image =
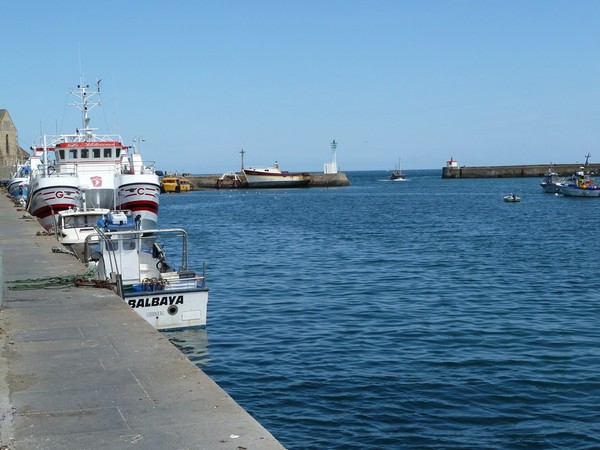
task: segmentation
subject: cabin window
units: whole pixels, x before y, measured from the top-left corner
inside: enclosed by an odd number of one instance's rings
[[[126,239],[122,241],[122,244],[123,250],[135,250],[136,248],[136,243],[135,239]]]
[[[83,159],[84,157],[85,159],[89,158],[89,149],[81,149],[80,157]]]
[[[117,148],[115,149],[116,153],[115,157],[118,158],[120,155],[121,148]]]
[[[65,158],[65,151],[61,149],[61,150],[58,151],[59,159],[64,160]]]
[[[104,158],[111,158],[112,156],[112,148],[104,148]]]
[[[93,158],[96,159],[100,158],[101,154],[101,149],[97,148],[94,148],[93,151]]]
[[[78,151],[77,149],[70,149],[69,152],[69,158],[72,159],[77,159],[77,155]]]

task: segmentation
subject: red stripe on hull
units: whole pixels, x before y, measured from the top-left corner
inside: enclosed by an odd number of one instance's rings
[[[31,214],[41,219],[47,218],[49,216],[54,212],[54,215],[60,211],[66,210],[75,207],[74,202],[70,204],[64,204],[52,205],[52,207],[48,206],[44,206],[38,209]]]
[[[158,210],[159,206],[157,202],[141,201],[135,201],[133,202],[129,202],[119,205],[119,209],[129,209],[133,211],[148,211],[153,213],[158,214]]]

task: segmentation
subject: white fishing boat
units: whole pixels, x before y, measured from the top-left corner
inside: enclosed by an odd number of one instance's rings
[[[97,228],[97,233],[88,237],[85,246],[84,261],[96,268],[100,279],[116,283],[117,291],[129,306],[149,323],[159,330],[164,330],[206,326],[208,297],[208,289],[206,285],[204,265],[200,274],[188,269],[187,252],[187,233],[182,229],[147,230],[129,229],[121,231],[103,231]],[[180,253],[180,258],[176,265],[166,259],[163,242],[168,245],[171,252],[177,249]],[[98,252],[92,251],[95,245]],[[115,228],[110,226],[104,230]]]
[[[56,233],[58,241],[65,246],[84,245],[86,237],[96,233],[96,227],[99,221],[111,212],[108,208],[99,208],[83,209],[75,208],[60,211],[57,215],[57,224]]]
[[[583,171],[583,168],[567,179],[559,184],[560,193],[565,196],[588,197],[600,197],[600,186],[595,183],[590,177],[590,176]]]
[[[250,188],[273,188],[296,187],[306,187],[310,182],[310,174],[303,172],[293,172],[281,171],[277,162],[273,166],[257,168],[250,167],[242,171]]]
[[[581,166],[579,170],[559,184],[560,193],[565,196],[588,197],[600,197],[600,186],[591,178],[588,169],[588,161],[590,156],[589,152],[586,156],[586,160],[584,166]]]
[[[105,208],[84,208],[69,209],[60,211],[56,216],[56,221],[55,234],[58,241],[73,252],[83,262],[84,246],[88,236],[97,234],[97,226],[103,229],[116,231],[119,229],[132,229],[136,226],[135,219],[131,211],[115,210],[112,211]]]
[[[37,150],[41,155],[41,164],[33,168],[28,199],[28,209],[31,214],[37,217],[45,228],[49,229],[55,226],[56,216],[62,210],[77,209],[80,197],[84,194],[89,208],[128,209],[141,216],[141,228],[156,228],[157,223],[160,186],[158,177],[154,172],[154,165],[144,163],[137,149],[123,145],[121,136],[96,134],[96,128],[91,128],[89,112],[101,102],[93,100],[100,92],[100,80],[95,91],[88,86],[81,84],[71,92],[78,101],[71,104],[82,112],[82,125],[73,134],[43,135],[42,144]]]

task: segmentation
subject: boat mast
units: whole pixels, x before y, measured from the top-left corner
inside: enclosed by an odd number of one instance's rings
[[[92,98],[100,93],[100,83],[101,79],[97,81],[97,90],[90,90],[89,84],[84,86],[81,82],[74,91],[73,89],[69,92],[79,100],[68,105],[73,106],[82,112],[82,128],[77,130],[77,135],[80,140],[91,139],[93,136],[93,132],[97,129],[89,127],[90,123],[89,111],[97,106],[101,105],[100,101],[94,101]]]

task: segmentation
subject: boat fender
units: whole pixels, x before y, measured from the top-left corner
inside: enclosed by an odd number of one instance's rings
[[[172,316],[176,315],[178,311],[178,307],[175,305],[170,305],[167,310],[168,314],[172,315]]]

